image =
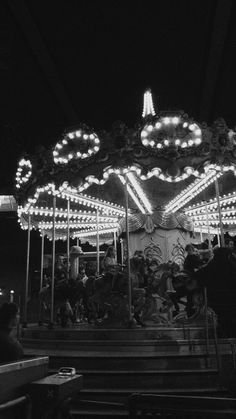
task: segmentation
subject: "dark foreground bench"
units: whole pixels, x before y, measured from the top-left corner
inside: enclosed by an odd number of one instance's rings
[[[83,378],[81,375],[63,376],[56,374],[48,376],[48,357],[40,357],[36,358],[26,359],[16,362],[0,365],[0,419],[35,419],[68,417],[70,408],[70,397],[79,392],[83,384]]]
[[[30,382],[40,379],[48,375],[48,365],[49,357],[37,357],[39,358],[24,359],[16,362],[12,362],[7,364],[0,365],[0,404],[26,394],[28,393]]]
[[[158,418],[179,419],[200,419],[215,418],[220,419],[236,417],[236,399],[228,398],[205,397],[191,396],[159,395],[145,394],[134,394],[130,396],[128,401],[129,405],[129,416],[131,419],[138,418],[150,418],[154,417]]]

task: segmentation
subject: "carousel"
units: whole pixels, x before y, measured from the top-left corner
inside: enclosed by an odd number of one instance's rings
[[[49,311],[49,325],[55,324],[59,305],[68,304],[70,308],[84,306],[86,321],[91,318],[95,323],[129,325],[136,322],[141,325],[158,324],[172,325],[178,322],[196,320],[196,304],[187,312],[189,275],[183,270],[187,244],[192,244],[197,250],[204,243],[212,256],[212,246],[225,247],[226,234],[233,239],[236,232],[236,187],[235,183],[236,167],[236,132],[228,127],[223,119],[216,120],[211,126],[197,122],[182,111],[158,111],[154,109],[151,91],[147,90],[144,95],[142,119],[134,128],[128,128],[123,122],[115,122],[110,132],[102,131],[97,133],[84,124],[80,124],[65,131],[51,150],[42,149],[35,155],[23,155],[19,161],[16,177],[16,197],[18,204],[18,215],[21,228],[28,231],[27,259],[25,289],[24,322],[27,323],[27,307],[30,276],[30,238],[32,229],[37,229],[41,237],[40,295],[46,295]],[[60,287],[57,275],[57,240],[65,242],[66,262],[63,267],[64,273],[63,283]],[[97,262],[89,272],[81,264],[85,243],[93,244]],[[45,285],[44,252],[45,240],[51,240],[51,268]],[[101,245],[106,245],[109,253],[101,260]],[[106,267],[106,256],[111,260],[110,266]],[[84,282],[81,278],[81,270],[87,278]]]

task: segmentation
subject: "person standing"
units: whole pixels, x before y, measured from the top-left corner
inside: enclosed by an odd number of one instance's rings
[[[18,308],[15,303],[3,303],[0,307],[0,363],[6,363],[19,360],[23,358],[23,349],[20,343],[14,338],[12,333],[14,328],[17,324]]]

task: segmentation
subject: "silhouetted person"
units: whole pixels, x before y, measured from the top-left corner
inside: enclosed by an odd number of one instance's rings
[[[18,309],[15,303],[5,303],[0,306],[0,363],[6,363],[19,360],[19,359],[23,358],[23,349],[21,345],[12,335],[12,329],[16,326]]]
[[[199,254],[192,244],[188,244],[187,246],[186,244],[185,250],[187,253],[187,255],[184,262],[184,269],[192,274],[194,274],[194,272],[200,268],[203,263],[202,262]]]

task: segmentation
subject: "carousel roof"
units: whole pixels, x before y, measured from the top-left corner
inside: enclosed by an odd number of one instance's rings
[[[22,157],[19,162],[16,177],[16,195],[18,203],[18,213],[22,228],[28,228],[28,219],[31,215],[31,226],[43,232],[50,238],[52,234],[54,204],[56,238],[66,238],[69,224],[70,237],[93,241],[98,233],[105,241],[111,238],[111,234],[124,231],[125,202],[124,185],[129,193],[129,218],[130,228],[142,228],[150,215],[154,225],[168,228],[172,225],[188,230],[192,230],[191,218],[196,229],[206,228],[206,207],[209,214],[209,222],[212,228],[217,230],[219,223],[214,185],[217,179],[222,190],[220,200],[222,208],[223,223],[226,229],[234,230],[236,219],[234,205],[236,198],[235,176],[236,172],[236,133],[226,125],[225,120],[219,119],[210,126],[196,122],[182,111],[155,113],[151,93],[147,91],[144,96],[143,119],[141,123],[131,129],[120,122],[115,124],[110,132],[95,133],[92,129],[82,124],[65,131],[52,150],[43,150],[36,155]]]

